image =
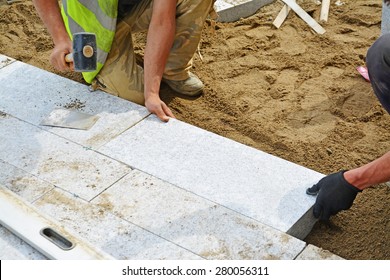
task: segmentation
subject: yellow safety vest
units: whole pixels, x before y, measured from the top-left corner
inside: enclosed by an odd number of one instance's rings
[[[114,38],[118,13],[118,0],[63,0],[62,3],[61,12],[65,26],[70,37],[73,41],[73,34],[79,32],[88,32],[96,34],[97,52],[97,70],[93,72],[82,72],[84,78],[87,83],[91,83],[103,66],[106,60]]]

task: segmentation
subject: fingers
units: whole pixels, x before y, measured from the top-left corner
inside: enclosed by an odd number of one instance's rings
[[[62,52],[55,51],[54,50],[50,57],[50,61],[51,63],[57,70],[62,71],[69,71],[73,69],[73,62],[66,62],[65,58],[66,54],[63,50]]]
[[[306,194],[315,196],[316,195],[317,195],[321,188],[321,185],[320,184],[317,184],[313,185],[310,189],[309,187],[306,191]]]
[[[65,57],[72,52],[72,44],[70,40],[64,40],[55,45],[53,50],[50,56],[50,61],[51,63],[57,70],[62,71],[69,71],[73,70],[73,62],[66,61]],[[73,60],[72,56],[70,60]]]
[[[163,110],[158,110],[160,111],[155,112],[156,116],[162,121],[164,122],[168,122],[169,121],[169,117],[167,116]]]
[[[316,202],[316,203],[313,208],[313,215],[316,219],[320,219],[322,221],[329,221],[331,215],[334,215],[338,213],[331,213],[330,209],[322,206],[321,204]]]
[[[159,119],[164,122],[168,122],[169,121],[170,113],[173,117],[172,111],[171,113],[170,110],[165,104],[166,103],[161,102],[161,107],[157,108],[154,112]]]
[[[324,180],[327,178],[325,177],[323,178],[316,184],[306,190],[306,194],[315,196],[316,195],[318,194],[321,189],[322,185],[324,184]]]
[[[173,118],[175,118],[174,114],[172,112],[167,105],[163,102],[162,101],[162,106],[163,110],[166,115],[167,116]]]
[[[145,105],[149,111],[157,116],[160,120],[164,122],[168,122],[170,118],[175,118],[175,117],[171,111],[165,103],[158,98],[152,98],[145,101]]]
[[[323,213],[323,209],[322,205],[317,202],[316,202],[313,208],[313,214],[316,219],[320,218],[322,211]]]
[[[353,204],[353,200],[350,201],[343,206],[341,210],[347,210],[351,208]]]
[[[322,214],[319,216],[321,217],[319,217],[321,221],[329,221],[331,215],[335,215],[337,213],[331,213],[327,208],[323,208]]]

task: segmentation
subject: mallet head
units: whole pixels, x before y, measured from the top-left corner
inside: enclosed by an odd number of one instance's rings
[[[96,35],[93,33],[82,32],[78,33],[73,33],[73,53],[66,56],[65,58],[67,62],[73,61],[74,65],[74,70],[77,72],[92,72],[96,70],[97,66],[97,52]]]

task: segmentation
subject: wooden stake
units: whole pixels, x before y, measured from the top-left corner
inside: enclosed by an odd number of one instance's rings
[[[291,9],[288,5],[285,4],[280,11],[278,15],[275,19],[273,23],[273,25],[277,28],[279,28],[283,23],[287,17]]]
[[[286,4],[300,17],[312,28],[319,34],[323,34],[327,31],[320,25],[307,13],[294,1],[296,0],[281,0]]]
[[[328,18],[330,2],[330,0],[322,0],[321,12],[320,17],[320,21],[322,21],[327,22]]]

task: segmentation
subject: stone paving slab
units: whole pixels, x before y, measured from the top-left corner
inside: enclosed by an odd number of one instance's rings
[[[344,260],[344,259],[328,251],[309,244],[296,259],[297,260]]]
[[[264,225],[254,220],[165,182],[139,171],[135,170],[91,202],[104,207],[118,216],[189,250],[206,259],[293,259],[306,247],[304,242],[291,236]]]
[[[202,259],[201,257],[188,250],[169,241],[151,232],[111,214],[106,208],[106,203],[96,204],[91,204],[58,189],[55,189],[36,201],[33,205],[43,212],[49,214],[58,221],[81,237],[117,259],[135,259],[139,260],[146,259],[186,259],[191,260]]]
[[[35,176],[26,172],[23,170],[0,160],[0,184],[17,194],[27,201],[31,203],[40,197],[54,188],[54,186],[47,182],[42,180]]]
[[[9,65],[10,64],[16,61],[16,60],[1,54],[0,55],[0,69],[4,67]]]
[[[33,248],[4,227],[0,225],[0,260],[44,260],[47,258]]]
[[[258,258],[295,259],[305,247],[305,243],[289,235],[304,238],[314,223],[310,209],[315,199],[304,194],[305,189],[320,179],[324,175],[174,119],[164,124],[147,113],[145,108],[123,100],[112,110],[110,101],[119,99],[104,93],[88,93],[85,86],[19,62],[13,62],[0,69],[0,85],[7,89],[7,95],[0,91],[0,169],[0,180],[10,189],[31,201],[40,209],[53,217],[114,257],[122,259],[143,259]],[[111,110],[114,125],[119,123],[123,114],[135,114],[136,118],[102,140],[87,144],[94,135],[81,137],[79,132],[69,133],[70,129],[55,129],[39,126],[40,119],[50,111],[44,106],[73,101],[75,90],[81,90],[88,103],[87,113],[98,113],[102,110]],[[0,248],[5,248],[1,257],[37,259],[42,258],[18,238],[14,239],[5,229],[0,227]],[[27,86],[16,83],[9,84],[8,80],[19,79],[24,72],[33,77]],[[55,96],[34,94],[36,88],[49,91]],[[299,258],[312,258],[313,247]],[[45,86],[48,77],[58,79],[56,83]],[[295,231],[298,223],[304,229]],[[28,98],[19,98],[25,91]],[[103,97],[104,107],[98,107]],[[133,246],[126,246],[132,241]]]
[[[202,259],[201,257],[166,240],[157,236],[152,233],[112,215],[107,210],[106,203],[101,203],[93,205],[59,189],[45,181],[38,178],[0,160],[0,185],[3,185],[20,196],[25,200],[30,202],[34,202],[46,213],[61,221],[63,225],[76,231],[82,236],[93,241],[96,246],[100,249],[102,247],[108,250],[119,259]],[[41,253],[3,227],[0,226],[0,259],[16,260],[31,259],[47,259]],[[105,239],[100,236],[107,236]]]
[[[67,260],[113,260],[114,258],[102,250],[97,246],[92,244],[87,240],[83,239],[55,219],[49,215],[40,211],[30,203],[21,198],[16,194],[4,187],[0,185],[0,203],[3,211],[0,211],[0,223],[11,232],[18,236],[50,259]]]
[[[315,222],[311,214],[305,216],[316,199],[305,194],[305,189],[318,181],[323,175],[314,171],[201,129],[174,119],[166,123],[159,122],[155,116],[151,116],[146,119],[102,147],[99,152],[182,188],[223,206],[254,219],[283,232],[294,233],[294,226],[304,215],[306,220],[301,222],[304,229],[299,234],[304,236],[293,235],[302,239],[308,234]]]
[[[5,162],[36,176],[37,177],[81,197],[86,200],[90,200],[104,190],[110,186],[130,171],[129,167],[70,141],[12,117],[8,115],[0,118],[0,159]]]
[[[257,12],[260,8],[275,1],[276,0],[217,0],[215,3],[215,9],[218,14],[218,20],[224,22],[232,22],[252,15]]]
[[[87,86],[62,77],[27,64],[17,61],[0,70],[0,82],[1,86],[0,97],[0,110],[13,116],[87,147],[96,148],[109,141],[124,131],[150,114],[145,107],[127,101],[100,91],[90,92]],[[67,107],[90,114],[99,116],[97,123],[88,130],[69,129],[44,126],[40,126],[41,121],[55,108],[63,108]]]

